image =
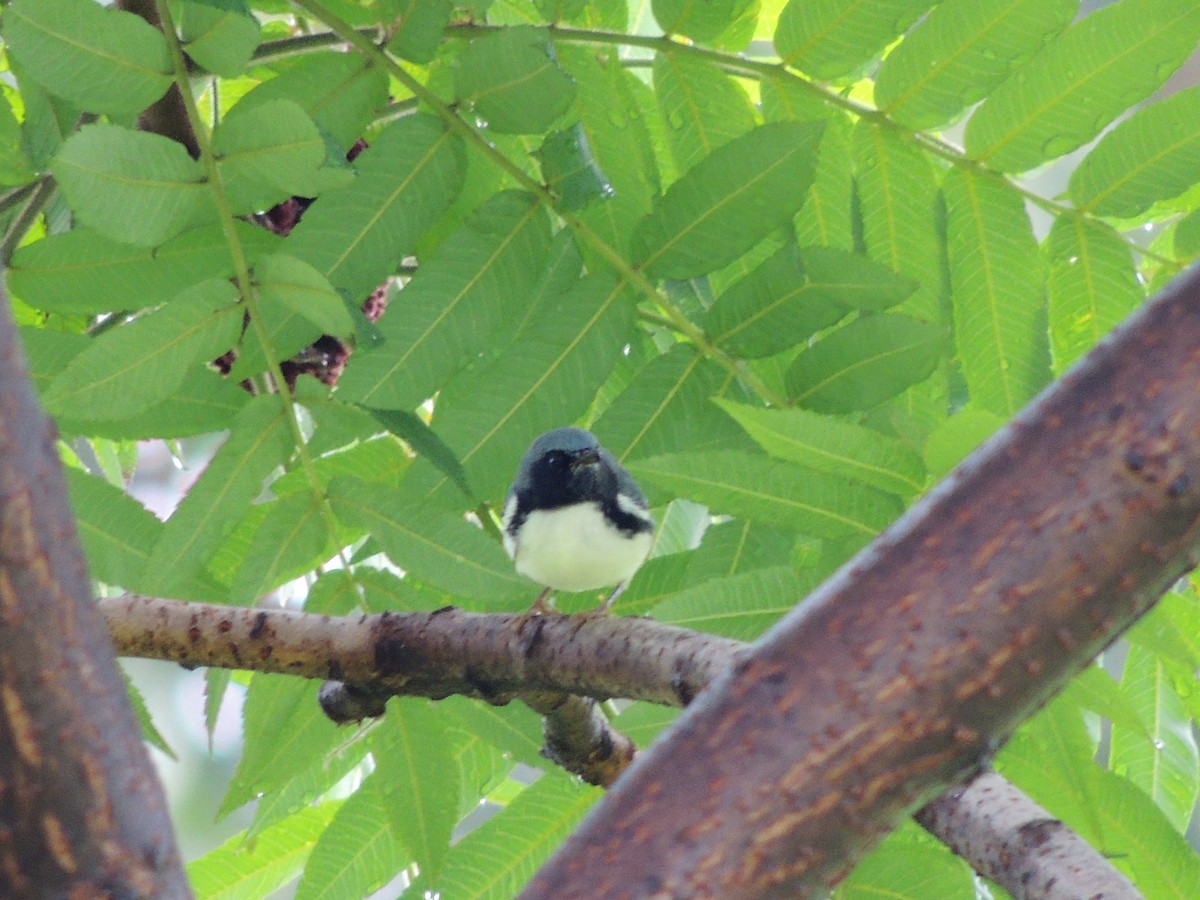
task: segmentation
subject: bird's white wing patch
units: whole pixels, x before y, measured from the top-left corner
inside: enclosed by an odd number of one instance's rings
[[[644,507],[625,494],[618,493],[617,498],[617,504],[621,510],[630,515],[632,515],[648,523],[653,527],[655,524],[652,514]]]
[[[517,494],[513,493],[507,499],[502,515],[502,538],[504,547],[510,558],[515,560],[517,550],[515,537],[511,535],[509,530],[518,505]]]

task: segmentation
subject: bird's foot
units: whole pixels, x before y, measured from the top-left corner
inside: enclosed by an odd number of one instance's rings
[[[575,613],[571,617],[576,626],[571,633],[573,637],[585,625],[592,621],[609,616],[611,612],[611,607],[614,601],[623,591],[626,583],[620,583],[613,591],[601,604],[591,609]]]
[[[538,596],[528,610],[513,620],[512,627],[519,635],[531,620],[537,617],[544,616],[557,612],[547,600],[551,590],[548,586]]]

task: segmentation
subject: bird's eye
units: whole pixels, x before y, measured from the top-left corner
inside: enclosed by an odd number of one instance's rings
[[[545,460],[547,464],[553,467],[560,467],[566,464],[567,460],[567,456],[563,451],[557,450],[553,450],[545,453]]]

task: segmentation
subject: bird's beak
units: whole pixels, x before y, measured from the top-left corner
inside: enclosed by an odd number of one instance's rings
[[[572,469],[576,469],[582,466],[589,465],[594,465],[600,461],[599,452],[595,449],[587,449],[579,452],[572,461],[571,465]]]

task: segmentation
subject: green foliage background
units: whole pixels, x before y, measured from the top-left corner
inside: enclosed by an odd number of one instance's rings
[[[307,609],[524,609],[537,589],[512,573],[492,523],[519,455],[538,432],[569,421],[590,426],[646,487],[662,526],[653,555],[614,610],[747,639],[761,632],[1200,251],[1200,88],[1139,107],[1200,44],[1200,7],[1180,0],[1121,0],[1079,19],[1075,0],[654,0],[294,0],[169,0],[176,40],[131,14],[83,0],[12,0],[2,14],[6,70],[0,112],[0,248],[36,384],[65,437],[87,440],[100,467],[90,472],[64,447],[81,537],[98,583],[148,594],[242,605],[301,575],[312,581]],[[451,898],[512,896],[598,795],[552,769],[529,787],[509,777],[516,762],[539,766],[540,724],[526,709],[396,700],[378,726],[352,738],[322,717],[310,682],[251,675],[245,707],[245,749],[223,810],[258,801],[249,831],[190,866],[199,897],[260,897],[299,877],[298,898],[362,896],[407,870],[414,887]],[[1133,630],[1125,665],[1090,669],[1000,752],[999,768],[1126,870],[1148,897],[1200,897],[1200,864],[1185,840],[1200,784],[1193,723],[1200,710],[1200,606],[1188,585]],[[906,826],[856,869],[838,896],[950,897],[995,894],[944,848]],[[217,431],[227,436],[172,518],[162,523],[124,493],[138,439],[180,440]],[[335,390],[302,376],[293,390],[251,396],[235,382],[281,383],[280,366],[326,334],[356,347]],[[188,72],[201,155],[134,127],[137,114]],[[316,199],[289,236],[271,235],[250,217],[294,195]],[[633,704],[615,724],[648,742],[672,713]],[[1043,196],[1026,174],[1100,140],[1058,169],[1069,174],[1063,196]],[[458,841],[455,827],[486,798],[503,811]],[[390,307],[373,325],[359,307],[385,281]],[[231,378],[216,374],[209,361],[237,347]],[[226,677],[213,676],[207,717],[213,722]],[[348,164],[345,153],[361,137],[370,146]],[[381,551],[407,574],[378,567]]]

